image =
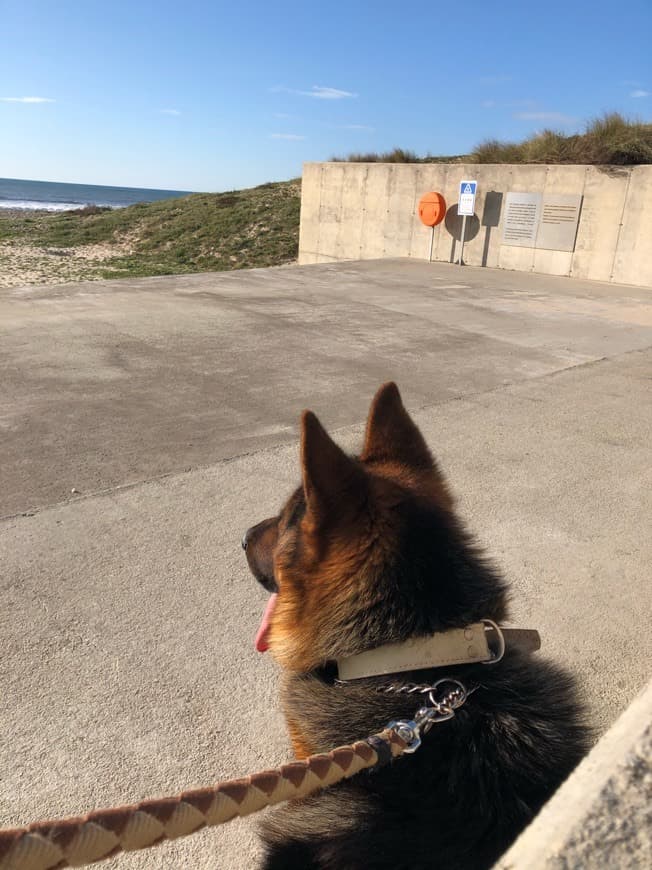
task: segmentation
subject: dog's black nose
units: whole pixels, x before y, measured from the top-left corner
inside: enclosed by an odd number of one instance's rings
[[[243,535],[243,537],[241,543],[243,550],[247,551],[249,530]]]

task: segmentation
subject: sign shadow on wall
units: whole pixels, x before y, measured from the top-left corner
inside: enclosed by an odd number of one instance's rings
[[[449,261],[452,264],[455,260],[455,255],[456,243],[462,241],[462,236],[463,216],[458,214],[458,204],[456,202],[447,209],[445,220],[445,226],[447,230],[452,237]],[[465,243],[473,239],[477,236],[480,229],[480,222],[477,215],[467,216],[464,238]]]
[[[487,263],[491,234],[491,228],[499,226],[504,193],[495,191],[488,191],[485,197],[484,208],[481,223],[485,228],[485,234],[481,265],[486,267]]]
[[[477,237],[481,227],[485,227],[485,232],[481,265],[486,267],[491,237],[492,228],[499,226],[504,195],[502,192],[488,191],[485,197],[483,212],[481,220],[477,215],[467,217],[464,239],[465,244]],[[455,256],[456,244],[462,240],[463,217],[457,214],[458,206],[456,202],[447,209],[445,220],[445,226],[452,238],[449,263],[455,262]]]

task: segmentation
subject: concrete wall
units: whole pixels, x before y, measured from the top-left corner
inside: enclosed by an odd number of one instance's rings
[[[592,868],[613,868],[619,870],[652,867],[652,684],[651,682],[587,756],[510,849],[495,866],[496,870],[588,870]]]
[[[460,237],[461,221],[457,216],[457,196],[460,179],[477,178],[476,216],[468,221],[463,261],[469,264],[647,286],[652,286],[652,166],[622,167],[515,165],[316,163],[304,165],[299,260],[301,264],[341,260],[392,257],[428,258],[431,230],[421,224],[415,211],[421,195],[431,190],[443,193],[449,208],[445,222],[435,229],[432,260],[452,261],[455,237]],[[583,195],[576,245],[573,253],[503,245],[501,241],[505,196],[509,191]]]

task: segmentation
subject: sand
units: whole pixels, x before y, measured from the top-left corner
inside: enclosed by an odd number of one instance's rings
[[[117,250],[115,245],[97,244],[66,249],[42,247],[11,243],[0,243],[0,287],[6,288],[23,286],[30,284],[56,284],[103,278],[102,266],[104,261],[124,251]]]
[[[31,245],[18,240],[0,241],[0,288],[8,288],[24,286],[32,284],[57,284],[99,279],[106,277],[104,263],[113,257],[127,255],[133,252],[132,239],[123,239],[119,242],[92,244],[67,248],[62,247]],[[0,216],[11,217],[12,211],[2,209]],[[43,213],[34,211],[35,216]]]

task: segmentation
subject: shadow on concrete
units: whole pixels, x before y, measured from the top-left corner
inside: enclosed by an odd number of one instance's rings
[[[455,262],[455,250],[457,242],[461,242],[462,236],[463,217],[457,214],[458,204],[454,203],[447,209],[445,220],[445,226],[452,238],[449,262],[451,263]],[[465,243],[473,239],[478,235],[480,228],[480,221],[477,215],[467,216],[464,238]]]
[[[481,265],[486,267],[487,263],[491,234],[491,228],[499,225],[504,193],[495,191],[488,191],[486,195],[481,225],[486,227]]]

